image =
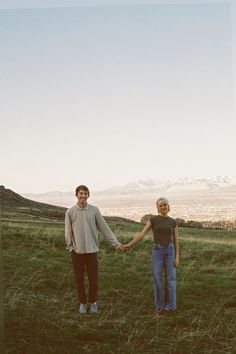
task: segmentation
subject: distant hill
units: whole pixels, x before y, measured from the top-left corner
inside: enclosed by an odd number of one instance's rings
[[[5,186],[0,186],[0,204],[1,208],[8,208],[13,209],[24,212],[29,212],[35,214],[44,214],[48,216],[49,212],[56,212],[62,217],[66,210],[66,208],[53,205],[39,202],[35,201],[25,198],[11,190],[4,187]]]
[[[5,209],[12,211],[22,212],[25,214],[37,215],[50,218],[55,218],[64,219],[65,212],[67,208],[57,206],[50,204],[43,203],[31,200],[23,197],[10,189],[6,189],[2,184],[0,187],[0,208]],[[139,223],[129,219],[116,216],[106,216],[105,218],[107,222],[111,225],[119,225],[119,228],[126,227],[132,225],[138,225]]]

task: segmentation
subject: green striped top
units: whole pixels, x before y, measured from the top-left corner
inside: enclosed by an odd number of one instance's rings
[[[156,244],[167,244],[171,242],[173,242],[173,231],[177,224],[176,220],[168,216],[163,216],[158,215],[151,217],[150,220],[152,227],[154,242]]]

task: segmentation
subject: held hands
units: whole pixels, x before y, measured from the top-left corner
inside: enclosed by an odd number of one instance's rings
[[[133,238],[133,240],[132,240],[128,243],[124,245],[125,251],[125,252],[129,250],[137,241],[135,239],[135,235]]]
[[[125,247],[122,243],[121,245],[120,245],[117,247],[116,248],[117,251],[120,252],[125,253],[126,252]]]
[[[130,248],[132,246],[128,243],[124,245],[122,244],[117,247],[116,250],[123,253],[127,252]]]
[[[119,251],[124,253],[126,252],[137,242],[135,238],[136,237],[134,234],[133,240],[132,240],[126,244],[122,245],[124,244],[122,244],[116,248]]]
[[[126,253],[131,247],[130,241],[129,243],[125,244],[124,247]]]

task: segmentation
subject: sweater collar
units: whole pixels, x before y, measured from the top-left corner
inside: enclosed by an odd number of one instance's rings
[[[79,210],[88,210],[89,208],[89,206],[87,202],[86,206],[81,208],[81,206],[80,208],[76,202],[76,205]]]

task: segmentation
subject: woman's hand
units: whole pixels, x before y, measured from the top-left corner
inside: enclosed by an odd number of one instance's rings
[[[131,246],[130,242],[124,245],[124,250],[127,251],[131,248]]]
[[[177,256],[175,257],[174,266],[177,267],[179,266],[179,256]]]

